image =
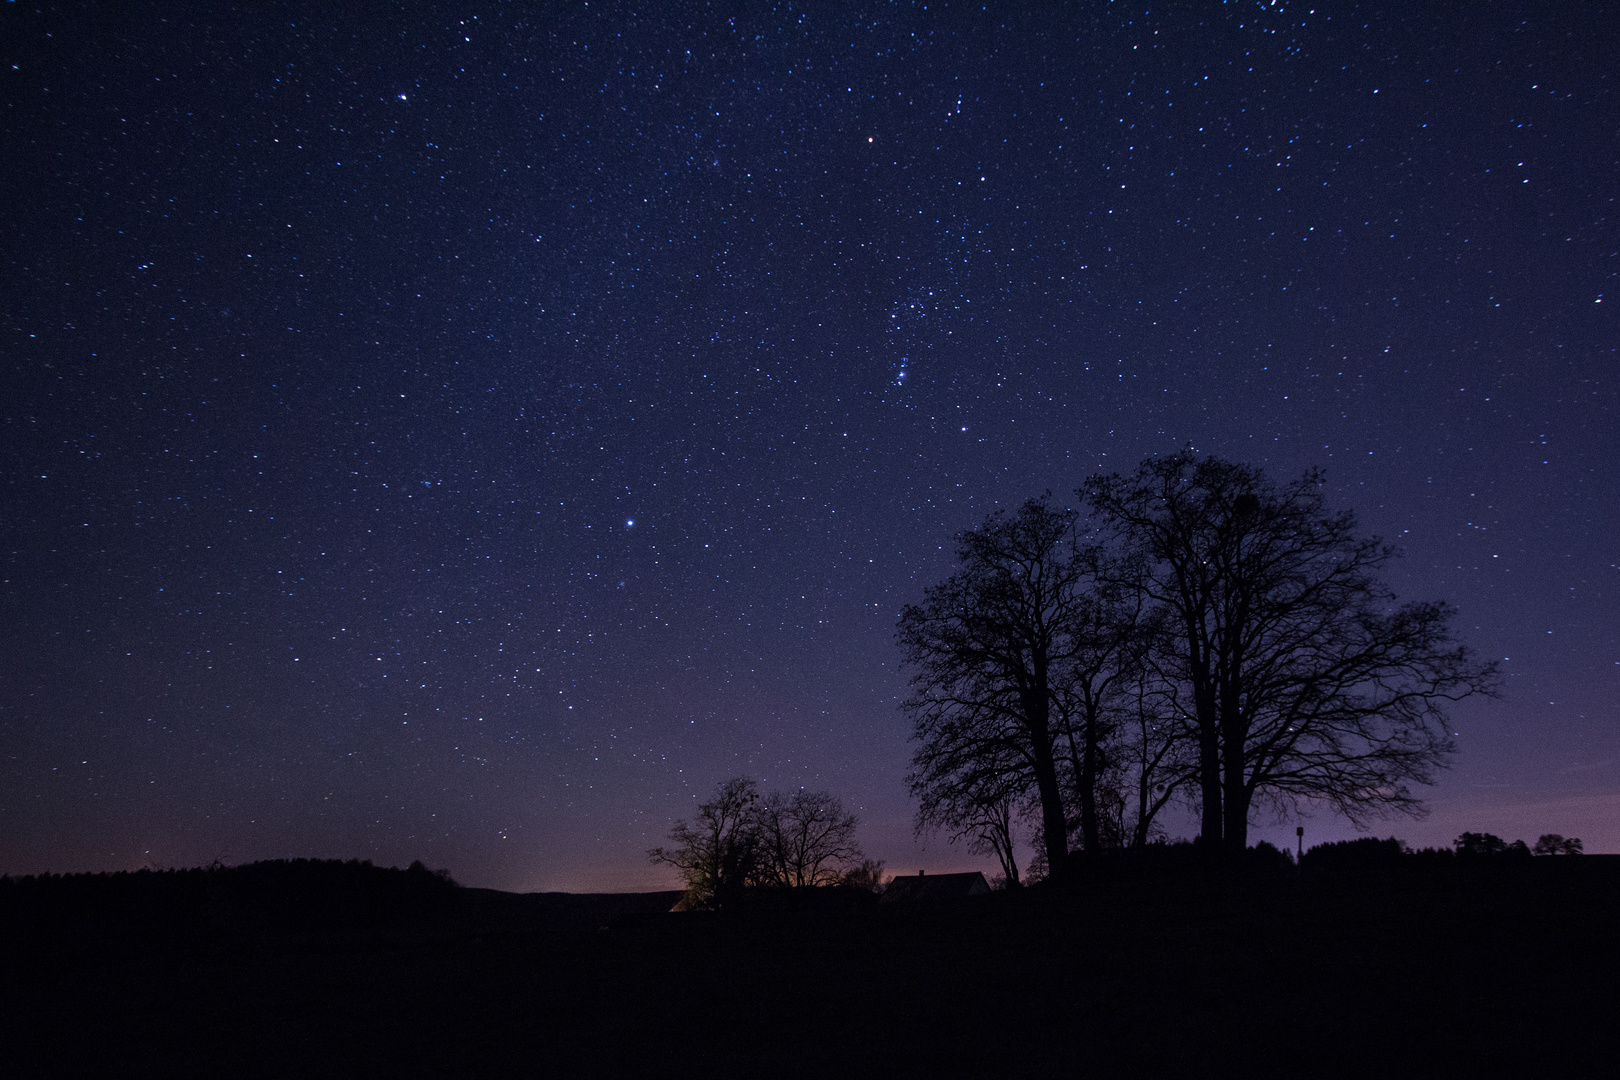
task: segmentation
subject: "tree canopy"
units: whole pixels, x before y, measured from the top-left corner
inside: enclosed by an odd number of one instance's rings
[[[686,885],[688,901],[691,905],[723,903],[753,882],[756,876],[760,843],[757,823],[758,783],[741,776],[723,783],[712,800],[699,805],[695,824],[681,820],[670,830],[670,846],[650,849],[648,859],[676,867]]]
[[[1103,533],[1126,555],[1132,572],[1123,580],[1166,614],[1167,641],[1157,656],[1178,715],[1196,736],[1203,839],[1241,850],[1255,803],[1326,805],[1359,825],[1378,813],[1422,811],[1412,785],[1430,784],[1453,750],[1445,707],[1470,695],[1495,690],[1496,667],[1478,662],[1449,634],[1453,610],[1441,600],[1399,604],[1377,575],[1398,555],[1394,548],[1360,533],[1353,512],[1325,510],[1321,474],[1314,470],[1279,488],[1257,467],[1183,453],[1145,461],[1133,476],[1094,476],[1081,490]]]
[[[923,603],[904,608],[897,633],[907,661],[914,670],[913,695],[904,705],[914,718],[914,738],[919,742],[910,782],[927,818],[959,823],[981,838],[985,830],[967,821],[975,809],[1033,793],[1048,861],[1059,866],[1066,857],[1068,831],[1059,774],[1062,700],[1060,684],[1069,674],[1077,642],[1085,569],[1075,530],[1076,515],[1033,498],[1014,515],[993,515],[984,525],[959,536],[958,573],[926,591]]]
[[[865,859],[854,837],[860,820],[827,791],[772,792],[761,798],[756,781],[740,776],[722,784],[710,801],[700,804],[695,822],[678,821],[669,834],[669,845],[650,849],[649,860],[676,867],[686,885],[686,906],[725,906],[750,888],[769,887],[787,888],[832,885],[849,881],[864,888],[874,888],[881,876],[881,864]]]
[[[1468,695],[1495,692],[1496,671],[1451,639],[1452,610],[1440,600],[1399,604],[1379,576],[1398,552],[1360,531],[1351,511],[1329,512],[1316,470],[1280,486],[1258,468],[1188,452],[1147,460],[1131,475],[1094,475],[1078,491],[1090,519],[1039,497],[959,535],[956,572],[903,610],[897,635],[912,675],[913,762],[909,782],[919,805],[918,829],[940,828],[1000,857],[1011,881],[1012,820],[1021,816],[1039,823],[1041,861],[1059,871],[1071,851],[1148,842],[1158,812],[1179,797],[1199,808],[1203,843],[1241,851],[1258,808],[1328,807],[1359,825],[1381,814],[1422,812],[1414,787],[1431,783],[1452,752],[1446,709]]]

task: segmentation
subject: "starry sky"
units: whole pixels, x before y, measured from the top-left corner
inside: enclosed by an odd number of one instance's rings
[[[1505,695],[1454,710],[1460,752],[1424,819],[1381,826],[1415,844],[1445,844],[1462,829],[1582,836],[1589,851],[1620,851],[1620,332],[1618,11],[1601,5],[1366,5],[1269,1],[1202,5],[787,4],[5,5],[0,11],[0,554],[0,872],[103,870],[312,855],[446,866],[464,883],[520,890],[670,888],[644,852],[728,776],[830,790],[861,815],[864,847],[896,870],[977,868],[987,861],[912,833],[896,616],[952,570],[953,534],[1046,489],[1070,504],[1081,480],[1189,445],[1289,476],[1325,467],[1330,501],[1406,552],[1387,578],[1404,599],[1449,599],[1464,641],[1503,664]],[[1355,835],[1321,814],[1306,820],[1307,842]],[[1254,834],[1293,846],[1293,821],[1264,820]]]

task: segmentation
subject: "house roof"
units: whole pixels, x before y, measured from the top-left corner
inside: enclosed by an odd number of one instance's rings
[[[894,878],[886,886],[880,899],[882,903],[950,902],[987,894],[991,891],[982,871],[963,873],[908,876]]]

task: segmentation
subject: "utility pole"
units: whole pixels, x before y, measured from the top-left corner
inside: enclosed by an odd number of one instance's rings
[[[1303,838],[1304,830],[1303,826],[1296,826],[1296,835],[1298,842],[1298,859],[1302,861],[1303,853]]]

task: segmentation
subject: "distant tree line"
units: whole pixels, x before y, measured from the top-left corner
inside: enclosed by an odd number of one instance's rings
[[[1533,846],[1527,846],[1523,840],[1516,840],[1510,843],[1490,833],[1464,832],[1454,842],[1454,847],[1458,855],[1468,857],[1499,856],[1522,856],[1579,855],[1584,853],[1584,846],[1580,838],[1566,838],[1559,834],[1542,834]]]
[[[201,927],[259,928],[278,927],[291,932],[347,932],[435,917],[454,909],[466,893],[445,870],[433,870],[416,860],[408,869],[376,866],[364,860],[289,859],[260,861],[230,867],[217,861],[208,867],[13,877],[0,876],[0,921],[15,933],[45,939],[61,931],[81,937],[95,927],[98,933],[136,937],[194,931]]]
[[[1521,840],[1508,842],[1491,833],[1464,832],[1455,839],[1451,847],[1414,849],[1394,837],[1383,839],[1369,837],[1319,844],[1304,853],[1300,866],[1307,869],[1362,868],[1406,862],[1457,862],[1509,860],[1537,856],[1583,855],[1584,847],[1580,838],[1567,838],[1557,834],[1543,834],[1532,847]]]
[[[650,849],[649,860],[675,867],[686,885],[683,907],[724,907],[752,889],[790,889],[841,884],[873,891],[881,884],[882,862],[866,859],[854,837],[859,820],[826,791],[771,792],[762,797],[756,781],[740,776],[724,783],[709,802],[699,804],[694,822],[679,821],[669,834],[669,845]]]
[[[902,611],[897,635],[912,675],[908,712],[916,748],[908,781],[918,805],[918,832],[938,831],[998,860],[1009,885],[1021,881],[1014,845],[1021,822],[1036,829],[1035,871],[1059,873],[1074,853],[1143,846],[1163,836],[1159,815],[1173,803],[1188,805],[1200,815],[1199,845],[1215,852],[1242,853],[1254,814],[1326,807],[1359,825],[1388,812],[1421,812],[1413,787],[1430,783],[1454,750],[1445,709],[1463,697],[1496,692],[1497,671],[1452,640],[1452,608],[1439,600],[1400,604],[1379,576],[1398,552],[1377,538],[1361,535],[1353,513],[1327,510],[1317,470],[1280,486],[1255,467],[1186,452],[1147,460],[1132,475],[1094,475],[1077,492],[1085,514],[1036,497],[959,535],[956,571]]]

